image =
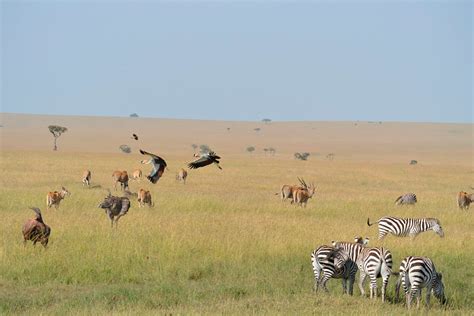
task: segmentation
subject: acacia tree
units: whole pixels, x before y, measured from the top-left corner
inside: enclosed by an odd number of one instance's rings
[[[53,134],[54,138],[54,146],[53,150],[56,151],[57,149],[57,138],[61,136],[62,134],[68,130],[66,127],[64,127],[56,125],[52,125],[48,126],[49,131]]]
[[[252,153],[254,150],[255,152],[255,147],[254,146],[250,146],[246,148],[247,152]]]

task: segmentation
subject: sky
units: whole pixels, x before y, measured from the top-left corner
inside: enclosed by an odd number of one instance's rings
[[[216,1],[209,2],[191,1],[42,1],[1,0],[1,112],[71,115],[126,116],[134,112],[144,117],[251,121],[269,118],[275,121],[353,121],[357,120],[473,123],[473,5],[471,1]]]

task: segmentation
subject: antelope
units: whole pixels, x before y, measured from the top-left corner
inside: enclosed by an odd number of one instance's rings
[[[305,207],[307,203],[308,199],[312,198],[316,190],[316,188],[313,183],[308,186],[306,184],[302,178],[303,187],[305,188],[300,188],[296,190],[293,194],[293,203],[295,203],[300,206]]]
[[[91,174],[90,170],[86,170],[83,172],[82,179],[83,186],[86,185],[88,186],[86,187],[90,187],[91,175]]]
[[[70,192],[64,187],[62,187],[60,191],[49,192],[46,197],[47,207],[48,209],[52,207],[50,206],[54,206],[57,209],[59,206],[61,200],[70,195]]]
[[[466,192],[462,191],[457,194],[457,199],[458,207],[461,209],[469,209],[470,203],[472,203],[474,200],[474,194],[469,194]]]
[[[144,190],[145,189],[140,189],[138,193],[138,198],[137,200],[139,204],[139,207],[144,207],[145,205],[145,203],[149,207],[153,206],[151,195],[150,191]]]
[[[132,179],[138,181],[140,181],[142,177],[142,171],[139,169],[137,169],[133,171],[132,175]]]
[[[25,247],[27,242],[30,239],[33,243],[35,246],[38,241],[46,248],[48,243],[51,230],[49,226],[45,224],[42,218],[41,212],[39,208],[35,207],[30,207],[36,214],[35,218],[27,220],[23,226],[22,230],[24,242]]]
[[[298,179],[301,185],[300,186],[296,185],[283,185],[281,188],[280,193],[275,193],[275,195],[276,195],[280,194],[282,202],[283,201],[286,199],[290,199],[291,200],[291,204],[293,204],[294,192],[295,192],[299,189],[303,189],[305,188],[304,185],[303,180],[298,177]]]
[[[183,181],[183,185],[184,184],[186,183],[186,179],[188,174],[187,171],[182,168],[178,171],[178,172],[176,176],[176,180],[179,181]]]
[[[118,171],[118,170],[113,172],[112,176],[114,180],[114,186],[115,190],[117,190],[116,186],[119,182],[122,190],[128,189],[128,183],[129,179],[127,171]]]

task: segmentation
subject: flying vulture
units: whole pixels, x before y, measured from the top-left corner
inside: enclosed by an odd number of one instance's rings
[[[140,153],[144,155],[147,155],[151,157],[149,160],[142,160],[141,163],[144,164],[152,164],[153,168],[151,172],[147,177],[148,180],[154,184],[159,180],[163,173],[165,168],[167,167],[167,165],[164,159],[151,153],[149,153],[140,149]]]
[[[219,165],[219,159],[221,159],[221,157],[217,156],[216,153],[211,151],[211,152],[204,154],[199,155],[195,155],[196,157],[200,157],[199,159],[195,161],[188,164],[189,169],[195,169],[209,165],[213,163],[216,164],[217,167],[222,170],[222,169]]]

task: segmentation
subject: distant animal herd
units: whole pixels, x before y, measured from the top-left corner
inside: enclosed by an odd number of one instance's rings
[[[393,272],[392,252],[384,247],[368,247],[369,238],[356,237],[354,242],[333,241],[331,245],[320,245],[311,254],[311,261],[314,274],[314,290],[318,291],[321,287],[327,292],[326,282],[332,278],[342,279],[344,293],[352,295],[356,272],[360,272],[359,286],[360,292],[364,295],[364,283],[367,277],[370,281],[370,298],[377,298],[377,278],[382,278],[381,301],[385,301],[388,282],[391,275],[398,275],[396,286],[396,299],[402,286],[406,297],[406,304],[409,309],[413,299],[417,298],[417,307],[419,307],[422,289],[426,288],[426,302],[429,307],[431,292],[442,304],[446,303],[442,274],[437,271],[432,260],[426,257],[410,256],[403,259],[398,272]],[[136,194],[129,191],[129,176],[127,171],[116,170],[112,175],[115,191],[118,183],[125,196],[113,196],[110,191],[98,207],[104,209],[111,222],[112,227],[117,227],[119,219],[128,213],[131,206],[130,198],[136,197],[139,208],[154,205],[150,191],[141,188]],[[378,224],[379,241],[389,234],[400,237],[408,236],[413,239],[422,232],[432,230],[441,237],[445,237],[440,221],[435,218],[401,218],[386,216],[372,223],[367,218],[367,226]],[[27,241],[31,241],[34,245],[39,241],[46,249],[52,229],[44,222],[40,209],[36,207],[30,207],[35,213],[35,217],[26,221],[22,229],[25,246]],[[302,178],[298,178],[300,185],[283,185],[276,195],[280,195],[282,201],[289,199],[291,203],[301,207],[306,207],[307,203],[316,194],[316,186],[312,183],[308,185]],[[166,162],[159,156],[140,150],[141,154],[150,156],[150,160],[142,160],[141,164],[151,164],[153,168],[147,179],[152,183],[157,183],[167,168]],[[197,160],[188,164],[189,169],[197,169],[214,163],[220,170],[219,161],[220,157],[211,151],[197,156]],[[61,201],[71,194],[64,186],[58,191],[47,193],[47,208],[58,209]],[[457,204],[460,209],[467,210],[474,199],[474,195],[463,191],[457,194]],[[417,196],[411,192],[398,197],[395,201],[395,205],[412,205],[417,203]],[[91,170],[85,170],[82,175],[83,186],[90,187],[92,179]],[[189,172],[180,168],[176,174],[176,180],[185,183]],[[138,169],[132,172],[132,180],[141,181],[142,171]],[[133,138],[138,139],[134,133]]]

